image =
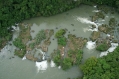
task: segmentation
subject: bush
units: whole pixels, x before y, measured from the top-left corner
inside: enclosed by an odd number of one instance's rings
[[[58,38],[58,43],[59,45],[66,46],[67,42],[66,38],[65,37],[62,37]]]
[[[21,58],[23,58],[26,53],[26,52],[25,48],[24,50],[15,50],[14,55],[16,55]]]
[[[58,67],[61,63],[61,58],[59,53],[58,55],[56,55],[53,59],[54,62]]]
[[[72,66],[72,62],[70,58],[64,58],[63,62],[62,60],[62,65],[61,66],[63,70],[67,70],[68,69]]]
[[[64,29],[59,30],[57,33],[56,31],[55,37],[57,38],[64,37],[62,36],[66,33]]]
[[[13,42],[14,45],[20,49],[25,49],[25,45],[23,44],[21,39],[19,38],[15,38],[15,40]]]
[[[106,51],[108,49],[108,45],[104,43],[105,44],[101,44],[96,47],[96,50],[101,51]]]

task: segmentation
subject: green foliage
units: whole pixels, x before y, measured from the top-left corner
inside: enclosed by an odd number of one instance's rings
[[[95,73],[94,72],[93,70],[91,73],[91,69],[92,70],[95,65],[96,67],[97,61],[98,60],[94,57],[90,57],[92,58],[87,59],[84,65],[82,67],[81,65],[82,72],[83,70],[84,75],[91,74]]]
[[[42,43],[40,42],[46,38],[46,36],[44,30],[40,30],[42,31],[39,31],[35,38],[36,43],[35,41],[36,44]]]
[[[25,48],[24,50],[16,50],[14,53],[14,55],[16,55],[21,58],[23,58],[26,53],[26,52]]]
[[[66,46],[67,42],[66,37],[61,37],[59,38],[58,39],[58,44],[64,46]]]
[[[119,46],[114,50],[115,51],[108,54],[108,55],[101,58],[90,58],[84,63],[85,64],[81,66],[82,72],[83,70],[84,75],[83,79],[118,79],[119,77],[118,73],[119,71],[119,66],[118,68],[119,62]]]
[[[58,67],[61,63],[61,58],[59,53],[58,55],[56,55],[53,59],[54,62]]]
[[[79,65],[80,64],[83,57],[83,51],[81,50],[77,50],[76,57],[76,65]]]
[[[26,55],[26,46],[23,44],[21,39],[19,38],[15,38],[15,40],[13,42],[14,45],[20,49],[21,50],[15,50],[14,54],[21,58],[24,57],[25,53]]]
[[[13,42],[14,45],[20,49],[25,49],[25,45],[23,44],[21,39],[19,38],[15,38],[15,40]]]
[[[108,49],[108,45],[104,43],[99,45],[96,47],[96,50],[101,51],[106,51]]]
[[[1,36],[3,37],[8,34],[10,33],[7,30],[7,28],[16,23],[18,23],[25,19],[27,19],[38,16],[49,16],[57,14],[68,10],[73,8],[77,6],[82,2],[80,1],[76,2],[71,0],[64,0],[66,1],[62,0],[8,0],[6,1],[0,0],[0,30],[1,28],[0,34],[0,38]]]
[[[72,62],[70,58],[64,58],[63,62],[62,60],[62,65],[61,66],[63,70],[67,70],[68,69],[72,66]]]
[[[60,30],[56,32],[55,37],[58,38],[64,37],[62,36],[66,33],[64,29],[60,29]]]
[[[29,47],[32,49],[37,45],[41,43],[45,38],[46,40],[46,35],[44,30],[40,30],[36,36],[33,42],[29,44]]]
[[[74,50],[69,50],[68,53],[69,58],[71,58],[73,64],[78,65],[80,64],[83,56],[83,51],[82,50],[78,50],[72,51]]]

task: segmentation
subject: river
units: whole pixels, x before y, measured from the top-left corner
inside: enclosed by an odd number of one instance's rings
[[[18,57],[13,54],[15,47],[10,45],[7,45],[1,52],[0,55],[0,79],[66,79],[70,77],[71,78],[75,78],[79,76],[81,77],[82,75],[82,73],[79,67],[75,66],[70,69],[66,71],[62,71],[64,70],[57,68],[59,67],[50,67],[50,64],[48,64],[48,68],[47,69],[42,71],[41,69],[39,72],[36,66],[36,63],[32,61],[25,59],[27,60],[22,60],[22,59]],[[33,33],[31,33],[32,37],[33,38],[34,38],[36,34],[37,34],[39,30],[44,29],[54,29],[55,32],[63,28],[67,28],[68,30],[71,34],[75,34],[78,37],[84,37],[89,39],[90,35],[91,35],[92,31],[88,31],[88,30],[93,23],[90,20],[90,16],[94,14],[97,9],[94,7],[92,6],[82,5],[79,7],[66,12],[52,16],[48,17],[40,17],[32,18],[28,20],[22,21],[26,23],[31,23],[32,25],[31,29],[36,31]],[[100,53],[94,49],[90,49],[90,50],[85,46],[83,50],[84,51],[83,58],[82,62],[83,62],[88,58],[92,56],[94,56],[99,57]],[[48,55],[50,55],[54,49],[57,49],[57,45],[56,41],[57,41],[56,39],[52,40],[52,39],[56,37],[52,36],[50,40],[51,40],[51,42],[50,46],[48,48]],[[107,16],[105,19],[105,20],[109,18],[110,17],[108,13]],[[100,20],[100,24],[104,22]],[[77,20],[77,17],[79,17],[79,20]],[[117,16],[117,14],[114,15]],[[8,49],[6,50],[4,50],[4,49]],[[58,29],[55,28],[57,27]],[[66,35],[67,37],[67,34]]]

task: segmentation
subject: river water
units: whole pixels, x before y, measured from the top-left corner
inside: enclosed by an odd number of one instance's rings
[[[70,77],[71,78],[75,78],[79,76],[81,77],[82,75],[82,73],[80,69],[76,66],[75,66],[70,69],[66,71],[62,71],[64,70],[57,68],[59,67],[51,67],[49,63],[47,69],[42,71],[43,70],[38,71],[38,69],[36,66],[36,62],[33,62],[26,59],[27,60],[23,60],[19,58],[13,54],[15,47],[10,45],[7,45],[0,54],[0,79],[66,79]],[[89,39],[90,35],[91,35],[92,31],[87,31],[89,30],[91,25],[93,24],[95,24],[90,21],[90,16],[93,15],[96,8],[92,6],[81,5],[80,7],[76,8],[66,12],[52,16],[48,17],[41,17],[31,18],[30,20],[26,20],[23,22],[27,23],[31,23],[32,25],[31,29],[36,31],[33,33],[31,33],[32,37],[33,38],[34,38],[36,34],[37,34],[39,30],[44,29],[54,29],[55,32],[63,28],[67,28],[70,33],[73,34],[74,34],[79,37],[84,37]],[[88,58],[92,56],[94,56],[99,57],[100,53],[94,49],[90,49],[90,50],[85,46],[83,50],[84,51],[83,58],[82,62],[83,62]],[[52,36],[50,40],[51,40],[51,42],[50,46],[48,48],[48,55],[50,55],[54,49],[57,49],[57,40]],[[77,17],[79,17],[79,20],[77,20]],[[101,21],[100,24],[104,22],[102,21]],[[53,38],[56,40],[52,40]],[[57,27],[58,29],[55,28]],[[68,32],[66,35],[67,36]]]

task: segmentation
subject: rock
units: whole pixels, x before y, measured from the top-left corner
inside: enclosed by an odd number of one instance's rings
[[[109,25],[103,24],[102,25],[98,27],[98,29],[100,32],[109,33],[111,30],[112,29],[107,26]]]
[[[118,43],[118,40],[112,40],[113,43]]]
[[[52,28],[49,32],[49,37],[50,37],[54,34],[54,30]]]
[[[30,31],[34,33],[36,31],[32,30]]]
[[[41,47],[43,52],[47,52],[48,51],[48,47],[46,45],[42,45],[42,47]]]
[[[95,22],[98,18],[98,16],[92,16],[92,22]]]
[[[96,26],[94,25],[92,25],[92,28],[96,28]]]
[[[32,55],[28,53],[25,55],[27,59],[34,61],[37,61],[39,59],[37,58],[36,58]]]
[[[109,25],[109,26],[114,27],[116,26],[116,22],[115,18],[110,18]]]
[[[73,26],[74,26],[74,24],[70,24]]]
[[[100,36],[100,32],[94,31],[93,32],[91,35],[93,35],[89,38],[93,41],[97,40]]]
[[[103,13],[102,12],[98,12],[97,11],[96,16],[98,16],[98,18],[100,18],[104,19],[105,17]]]
[[[45,40],[44,43],[46,45],[50,45],[51,41],[50,42],[50,38],[49,38]]]
[[[111,44],[109,39],[106,39],[100,38],[98,39],[97,39],[96,43],[97,47],[102,46],[104,46],[105,47],[103,51],[105,51],[111,47]]]

